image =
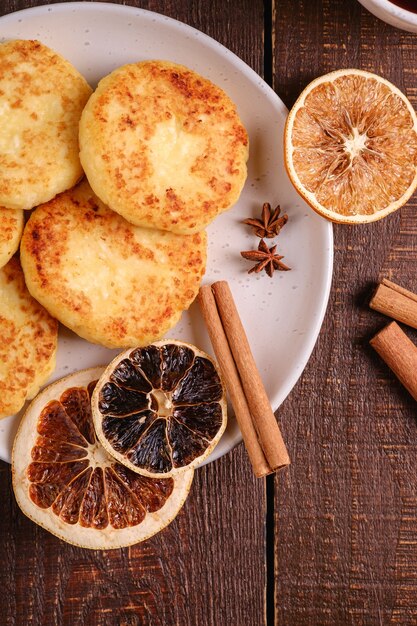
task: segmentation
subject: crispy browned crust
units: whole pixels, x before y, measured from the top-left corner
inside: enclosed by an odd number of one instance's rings
[[[206,236],[204,232],[186,236],[135,227],[105,206],[94,194],[86,181],[35,210],[25,228],[21,246],[22,263],[29,290],[46,308],[64,324],[89,341],[112,347],[144,345],[161,336],[178,321],[182,311],[188,307],[196,295],[205,269],[206,255]]]
[[[26,399],[34,396],[55,367],[55,356],[57,345],[57,322],[29,293],[25,285],[24,277],[19,260],[15,256],[0,271],[0,418],[19,411]]]
[[[23,230],[23,211],[0,208],[0,268],[3,267],[17,250]]]
[[[0,95],[2,106],[2,113],[0,127],[0,140],[3,147],[0,151],[0,205],[13,209],[30,209],[40,203],[46,201],[75,184],[82,174],[79,158],[78,125],[82,110],[92,90],[80,73],[65,59],[38,41],[26,40],[15,40],[0,44]]]
[[[215,216],[231,207],[238,199],[246,178],[246,163],[248,156],[248,137],[234,104],[222,89],[184,66],[162,61],[148,61],[121,67],[102,80],[84,110],[80,125],[80,158],[92,188],[106,204],[133,223],[183,233],[195,232],[204,228]]]

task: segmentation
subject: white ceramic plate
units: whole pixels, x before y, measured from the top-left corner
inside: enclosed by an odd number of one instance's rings
[[[248,179],[240,199],[233,209],[219,217],[208,229],[209,241],[208,264],[204,282],[209,283],[222,279],[229,281],[273,407],[277,408],[290,392],[304,369],[316,341],[325,312],[331,283],[333,252],[332,229],[330,223],[317,216],[298,196],[287,177],[283,162],[283,132],[287,111],[285,105],[264,81],[240,59],[216,41],[187,25],[155,13],[121,5],[75,2],[33,8],[0,17],[0,36],[2,40],[18,38],[38,39],[70,60],[94,87],[101,77],[121,65],[145,59],[165,59],[184,64],[218,84],[235,102],[250,137],[250,154]],[[258,215],[265,200],[280,205],[289,214],[289,221],[278,240],[279,250],[293,271],[276,273],[271,280],[266,274],[248,276],[249,262],[240,257],[240,251],[255,248],[259,240],[241,221],[246,217]],[[56,370],[51,381],[78,369],[107,363],[116,352],[87,343],[63,328],[60,335]],[[213,352],[196,304],[167,336],[192,342],[208,352]],[[0,421],[0,458],[9,462],[13,438],[21,414]],[[231,418],[226,432],[209,460],[215,460],[226,453],[242,439],[234,418]],[[296,416],[281,415],[282,422]]]

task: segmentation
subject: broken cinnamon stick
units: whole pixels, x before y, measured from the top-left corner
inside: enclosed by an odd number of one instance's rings
[[[205,285],[199,290],[198,300],[207,328],[213,348],[229,393],[230,398],[246,449],[256,476],[261,477],[268,475],[273,471],[267,461],[260,445],[247,402],[231,351],[221,322],[213,293],[209,285]]]
[[[374,336],[370,341],[371,346],[373,347],[394,373],[400,381],[413,397],[417,401],[417,348],[401,329],[396,322],[391,322]]]
[[[254,359],[241,321],[227,281],[220,281],[213,284],[212,288],[224,331],[236,365],[255,428],[258,434],[259,441],[269,466],[274,471],[289,464],[290,460],[278,425]]]
[[[417,329],[417,295],[386,279],[385,278],[377,288],[370,302],[370,307],[384,314]]]

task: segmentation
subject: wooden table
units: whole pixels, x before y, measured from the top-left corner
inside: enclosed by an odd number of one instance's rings
[[[417,625],[417,432],[415,403],[368,346],[368,338],[387,321],[366,307],[372,287],[383,275],[417,291],[417,220],[415,199],[399,212],[376,224],[360,227],[335,226],[335,271],[329,307],[317,345],[301,379],[278,412],[293,464],[276,478],[254,479],[243,446],[197,473],[190,498],[177,519],[162,533],[140,546],[100,554],[68,546],[33,524],[19,512],[11,491],[9,466],[0,463],[0,556],[0,625],[90,626],[113,625],[246,626],[277,623],[283,626]],[[391,28],[369,14],[354,0],[200,0],[131,1],[127,3],[163,13],[204,31],[231,49],[267,80],[290,107],[303,87],[313,78],[336,68],[357,67],[378,72],[399,86],[417,107],[417,36]],[[45,0],[2,0],[0,14],[42,4]],[[417,333],[407,331],[416,342]]]

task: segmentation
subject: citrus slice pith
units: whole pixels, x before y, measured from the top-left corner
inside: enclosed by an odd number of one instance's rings
[[[92,368],[67,376],[44,389],[29,406],[23,418],[14,443],[12,458],[13,486],[17,502],[24,513],[35,522],[60,538],[77,546],[94,549],[108,549],[124,547],[145,540],[160,531],[174,519],[188,495],[193,477],[193,470],[186,471],[177,477],[152,479],[134,473],[111,457],[96,439],[92,422],[90,398],[94,386],[104,368]]]
[[[335,71],[316,79],[305,88],[291,110],[287,119],[284,140],[285,163],[290,179],[301,196],[321,215],[333,221],[347,223],[365,223],[380,219],[404,205],[417,187],[417,116],[408,99],[390,82],[374,74],[362,70],[348,69]]]
[[[129,468],[146,476],[173,476],[200,463],[211,453],[224,431],[227,420],[226,396],[225,389],[215,363],[209,356],[192,345],[174,340],[163,340],[142,348],[125,351],[113,360],[102,375],[93,393],[92,402],[93,419],[98,438],[111,455]]]

